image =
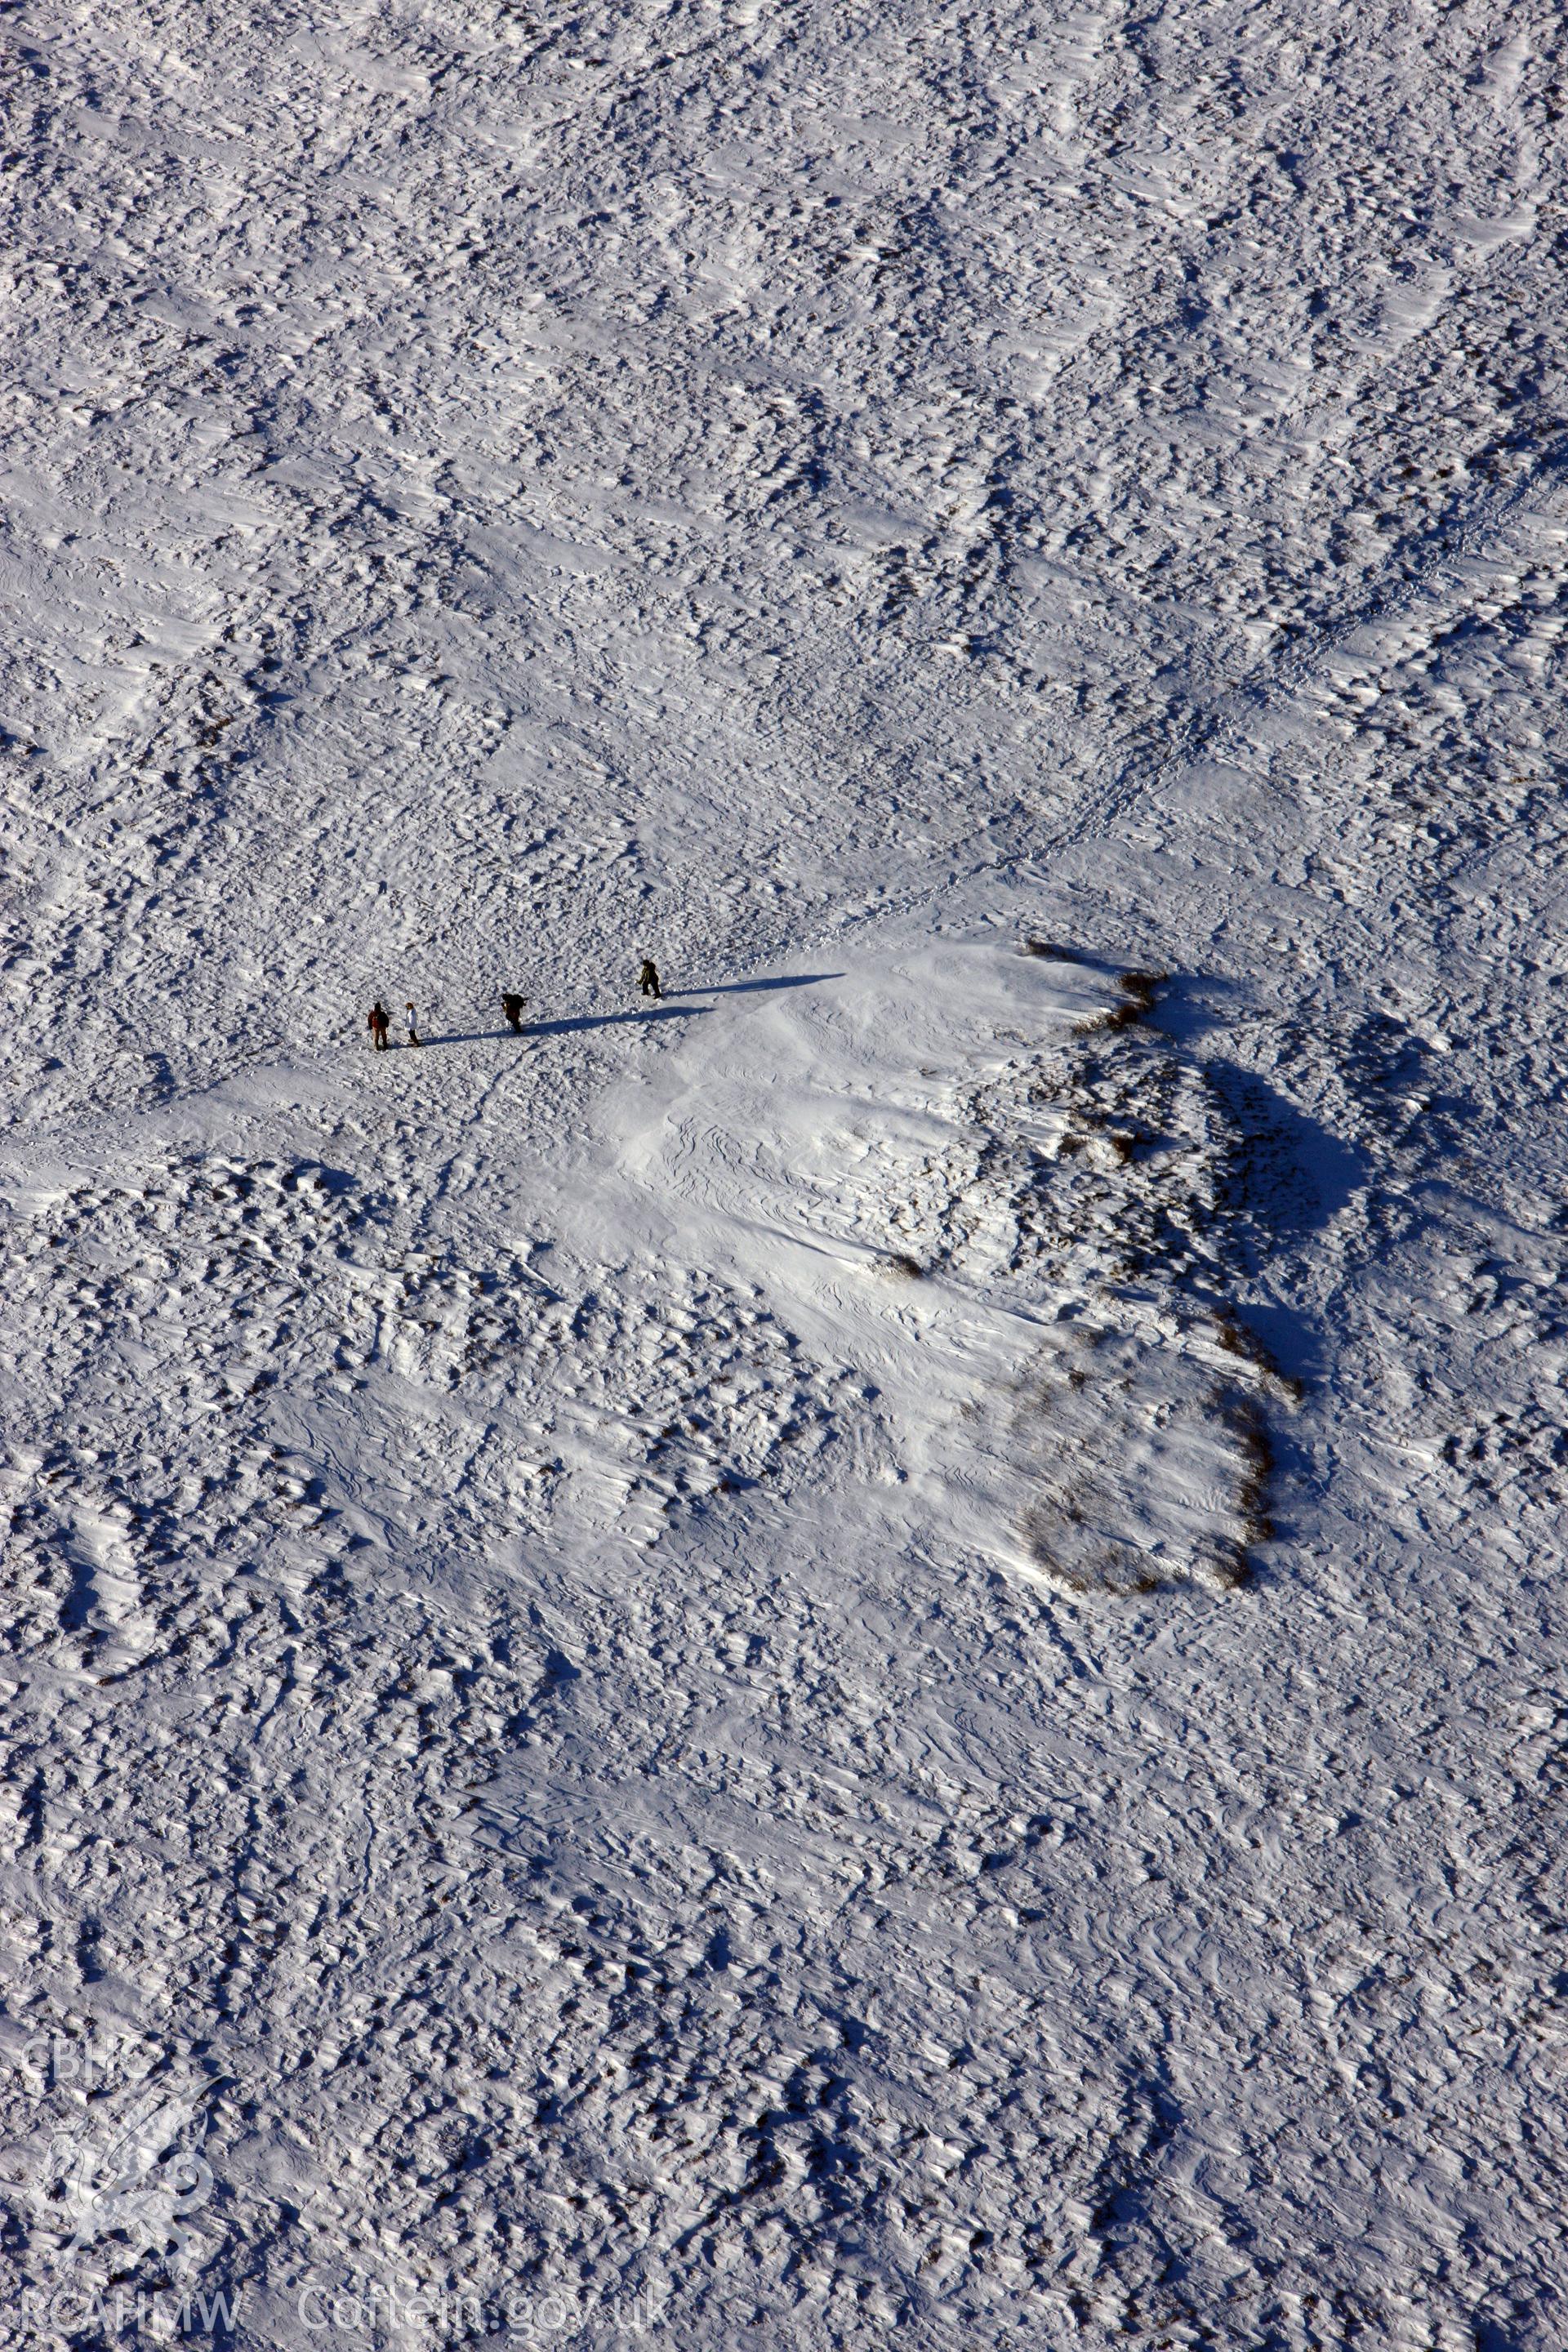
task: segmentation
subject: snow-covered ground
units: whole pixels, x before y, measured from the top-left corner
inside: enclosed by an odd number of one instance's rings
[[[216,7],[11,0],[4,13],[0,840],[5,855],[3,1876],[1,2341],[38,2345],[842,2347],[1561,2352],[1563,2306],[1565,1384],[1568,400],[1563,19],[1539,0],[862,8],[812,0]]]

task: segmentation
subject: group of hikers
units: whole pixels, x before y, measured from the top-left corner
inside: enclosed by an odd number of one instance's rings
[[[375,1051],[386,1050],[392,1016],[378,997],[366,1017],[373,1045]],[[500,992],[501,1010],[513,1034],[521,1034],[526,999],[520,993],[509,991]],[[663,994],[656,965],[651,958],[643,958],[638,981],[639,993],[658,1002]],[[406,1045],[418,1047],[424,1043],[418,1034],[415,1003],[405,1003]]]

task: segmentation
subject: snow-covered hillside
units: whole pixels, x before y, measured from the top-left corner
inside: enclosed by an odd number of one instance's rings
[[[5,923],[2,1451],[4,2343],[778,2347],[1556,2352],[1563,2341],[1565,1382],[1568,401],[1563,23],[1537,0],[862,8],[802,0],[255,7],[12,0],[4,11],[0,835]]]

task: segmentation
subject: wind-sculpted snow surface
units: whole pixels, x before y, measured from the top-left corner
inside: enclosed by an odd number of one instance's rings
[[[1557,2352],[1562,2340],[1565,1384],[1563,644],[1568,522],[1562,26],[1541,5],[953,7],[378,2],[337,13],[16,1],[0,17],[3,454],[1,1376],[0,2342],[65,2344],[732,2346]]]

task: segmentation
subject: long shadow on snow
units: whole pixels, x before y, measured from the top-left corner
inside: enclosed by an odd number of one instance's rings
[[[801,975],[781,976],[739,982],[702,984],[681,990],[665,990],[666,996],[713,995],[726,993],[769,992],[817,984],[845,977],[843,972],[836,971]]]
[[[1372,1171],[1358,1151],[1256,1074],[1226,1063],[1207,1062],[1204,1073],[1237,1130],[1235,1152],[1224,1188],[1232,1213],[1241,1221],[1255,1251],[1267,1262],[1279,1244],[1302,1242],[1328,1224],[1371,1180]]]
[[[643,1024],[699,1016],[710,1008],[702,1006],[670,1006],[657,1010],[636,1010],[607,1015],[585,1015],[526,1024],[519,1041],[531,1037],[552,1036],[627,1024]],[[425,1047],[464,1043],[504,1040],[514,1034],[509,1029],[468,1033],[447,1033],[424,1039]]]
[[[657,1011],[639,1007],[612,1015],[571,1017],[556,1021],[526,1024],[521,1034],[522,1037],[553,1035],[632,1022],[646,1022],[686,1017],[711,1009],[707,1006],[668,1003]],[[777,991],[816,984],[846,976],[837,971],[767,978],[746,982],[708,984],[665,992],[666,998]],[[516,1033],[507,1029],[466,1033],[445,1033],[424,1039],[425,1046],[502,1040]]]
[[[1209,973],[1184,973],[1170,976],[1143,1024],[1194,1061],[1227,1121],[1233,1141],[1218,1188],[1223,1223],[1240,1270],[1256,1278],[1268,1276],[1284,1253],[1319,1233],[1373,1180],[1373,1169],[1360,1151],[1254,1071],[1204,1055],[1202,1044],[1226,1026],[1226,1001],[1240,994],[1234,986]],[[1321,1370],[1321,1338],[1311,1319],[1277,1298],[1230,1302],[1237,1321],[1261,1340],[1270,1361],[1290,1379],[1312,1380]],[[1382,1067],[1373,1074],[1378,1088],[1387,1090]]]
[[[1225,1063],[1206,1062],[1204,1074],[1230,1120],[1236,1141],[1220,1189],[1232,1238],[1253,1277],[1267,1276],[1282,1253],[1301,1245],[1328,1224],[1371,1181],[1372,1171],[1358,1151],[1254,1073]],[[1271,1360],[1287,1377],[1310,1381],[1321,1371],[1321,1336],[1310,1318],[1278,1297],[1234,1303],[1236,1318],[1262,1341]]]

